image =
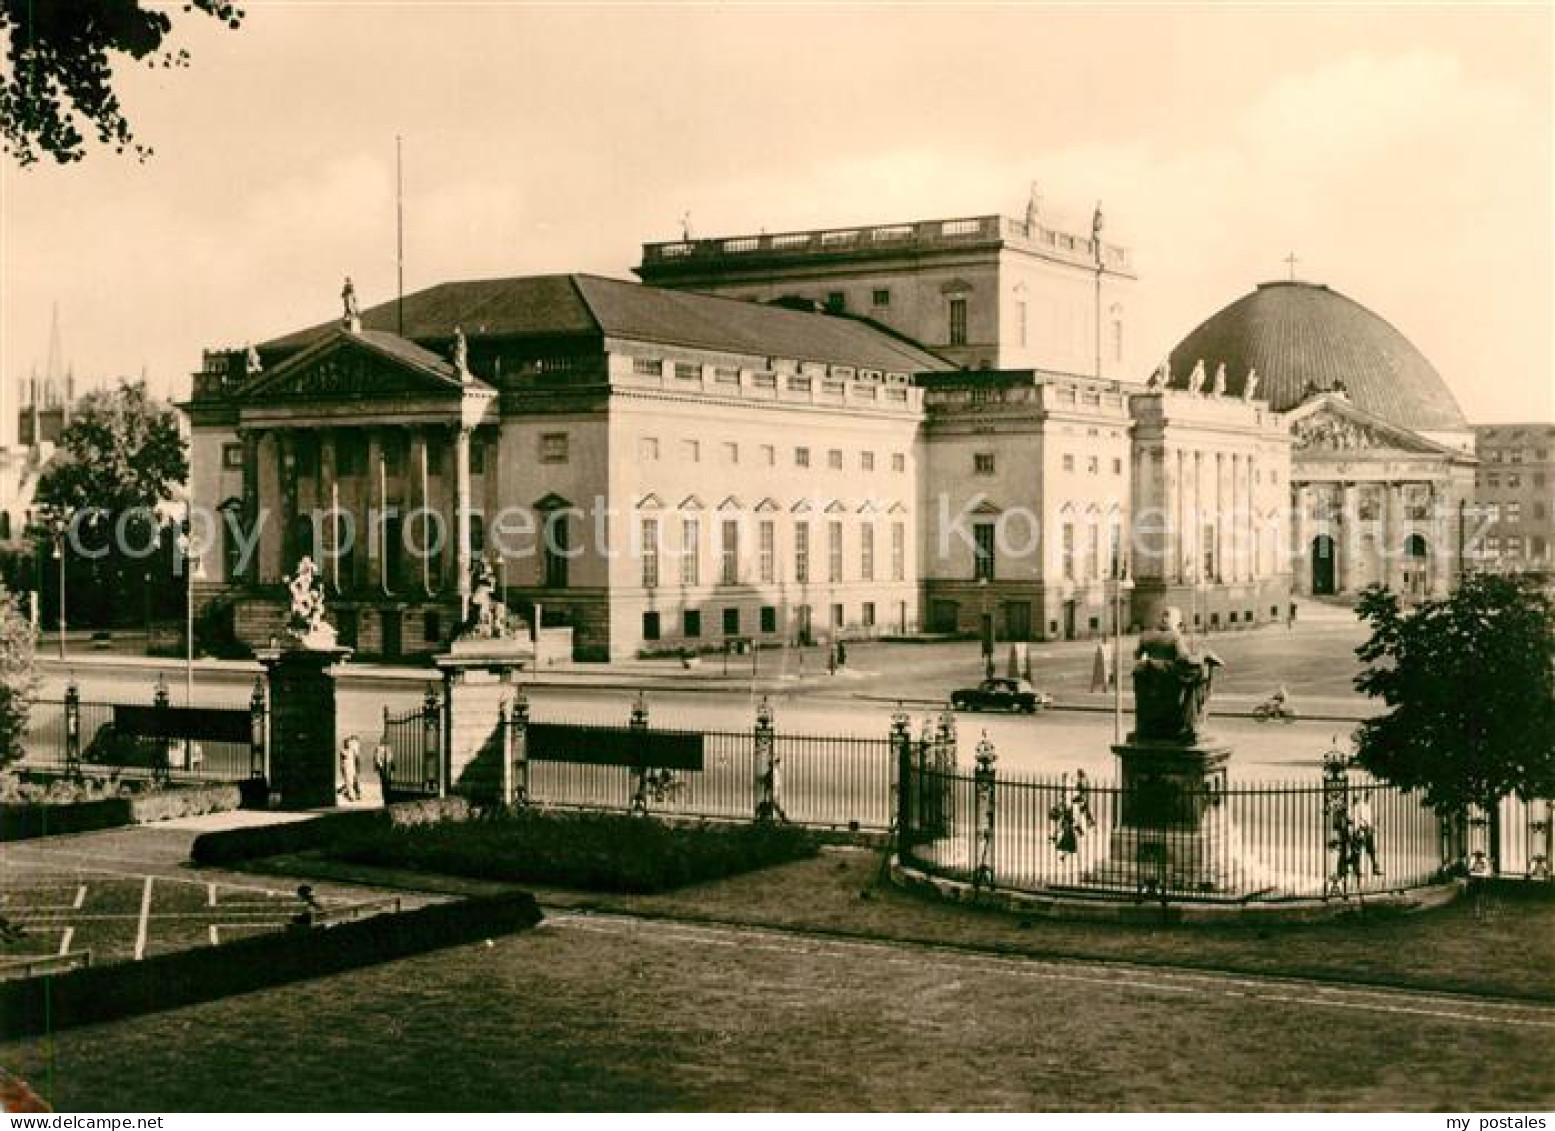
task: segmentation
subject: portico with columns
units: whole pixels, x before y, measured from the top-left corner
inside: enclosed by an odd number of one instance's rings
[[[1475,458],[1464,451],[1390,423],[1350,403],[1344,395],[1328,393],[1311,398],[1288,414],[1292,432],[1292,558],[1295,593],[1314,596],[1352,596],[1371,584],[1382,584],[1417,600],[1447,594],[1462,568],[1463,505],[1472,498]]]
[[[464,609],[473,557],[485,547],[482,515],[495,508],[500,439],[496,390],[467,371],[456,348],[453,362],[387,332],[366,331],[349,324],[245,387],[232,423],[241,448],[241,502],[237,530],[246,541],[257,531],[255,551],[242,561],[234,603],[244,638],[263,638],[263,621],[281,616],[274,592],[303,556],[313,557],[329,590],[343,644],[378,654],[400,654],[442,638]]]

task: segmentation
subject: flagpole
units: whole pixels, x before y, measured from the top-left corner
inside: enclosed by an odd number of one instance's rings
[[[403,306],[404,288],[403,200],[402,147],[402,137],[396,134],[396,217],[397,299],[396,303],[397,333],[403,337],[404,331]]]

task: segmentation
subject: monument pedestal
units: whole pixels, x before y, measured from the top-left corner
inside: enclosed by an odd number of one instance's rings
[[[497,800],[503,798],[508,737],[503,722],[506,707],[514,698],[518,687],[513,676],[531,663],[534,651],[525,640],[455,640],[448,653],[434,659],[444,678],[444,744],[449,791],[478,800]]]
[[[1117,821],[1111,833],[1108,858],[1085,878],[1090,883],[1181,892],[1212,892],[1229,887],[1232,848],[1224,802],[1229,747],[1207,737],[1191,743],[1139,740],[1131,736],[1129,742],[1112,747],[1120,762],[1121,788]]]
[[[349,656],[351,649],[335,647],[319,648],[296,648],[264,650],[258,655],[266,670],[270,705],[270,790],[284,808],[315,808],[336,804],[340,784],[336,729],[336,687],[331,668]]]

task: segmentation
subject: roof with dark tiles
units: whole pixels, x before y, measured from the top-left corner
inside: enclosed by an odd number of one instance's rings
[[[1173,387],[1185,387],[1198,360],[1211,375],[1222,362],[1227,366],[1227,393],[1240,396],[1249,368],[1259,373],[1258,397],[1280,412],[1304,401],[1311,385],[1327,392],[1339,381],[1353,404],[1393,424],[1420,431],[1463,431],[1468,427],[1460,408],[1440,374],[1408,339],[1384,319],[1353,300],[1321,284],[1293,281],[1266,283],[1219,311],[1192,331],[1169,355]]]
[[[426,342],[445,342],[459,325],[472,342],[481,338],[591,334],[748,355],[824,362],[903,372],[951,369],[951,363],[896,336],[851,318],[799,311],[698,293],[667,290],[600,276],[573,274],[443,283],[405,296],[402,316],[393,300],[367,309],[360,315],[364,331],[396,332],[403,316],[403,338]],[[340,326],[337,319],[263,343],[265,351],[290,351],[314,344]]]

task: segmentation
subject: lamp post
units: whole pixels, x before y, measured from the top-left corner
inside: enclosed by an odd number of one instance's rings
[[[177,548],[185,578],[186,618],[186,681],[186,707],[192,706],[194,682],[194,665],[195,647],[193,634],[194,628],[194,581],[204,577],[203,559],[195,555],[195,545],[189,524],[186,519],[186,529],[178,535]]]
[[[1134,588],[1134,583],[1129,575],[1126,563],[1120,563],[1114,586],[1113,613],[1114,641],[1113,681],[1114,687],[1114,743],[1122,743],[1123,727],[1122,682],[1121,677],[1124,596]]]
[[[55,532],[53,555],[58,563],[58,605],[57,612],[58,634],[58,655],[61,660],[66,659],[66,632],[67,628],[66,609],[66,550],[65,528],[62,524]]]

